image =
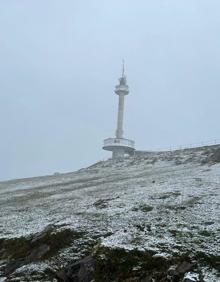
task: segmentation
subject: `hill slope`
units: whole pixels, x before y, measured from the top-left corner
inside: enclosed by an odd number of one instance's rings
[[[78,261],[93,251],[99,257],[108,257],[108,265],[115,264],[119,265],[118,269],[111,270],[107,277],[105,265],[105,275],[99,268],[95,281],[164,281],[166,275],[172,281],[211,281],[219,281],[220,227],[220,146],[205,147],[171,152],[137,152],[137,156],[118,161],[110,160],[98,163],[88,168],[72,173],[3,182],[0,183],[0,276],[7,277],[7,281],[54,281],[58,280],[67,281],[67,275],[65,270],[60,274],[60,268],[67,267],[70,263]],[[159,275],[160,267],[152,265],[153,272],[142,267],[143,258],[139,258],[145,253],[154,258],[160,258],[163,275]],[[138,251],[131,257],[137,256],[138,266],[132,261],[132,267],[120,268],[122,261],[115,260],[112,256],[111,250],[115,250],[114,256],[120,257],[117,251],[124,252],[122,258],[130,262],[129,252]],[[192,266],[173,277],[169,276],[168,268],[173,268],[181,262],[188,263]],[[72,281],[92,281],[88,280],[69,280]],[[143,279],[157,279],[155,280],[140,280]]]

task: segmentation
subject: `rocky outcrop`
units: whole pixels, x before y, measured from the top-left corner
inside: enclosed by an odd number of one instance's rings
[[[33,262],[42,261],[51,257],[55,255],[61,249],[68,246],[75,239],[79,238],[82,234],[79,232],[64,228],[58,228],[54,225],[50,225],[43,230],[43,231],[31,236],[27,237],[16,238],[10,239],[0,239],[0,260],[6,261],[6,264],[4,268],[4,273],[7,277],[12,273],[18,268],[22,266]]]
[[[120,282],[178,282],[202,282],[204,281],[196,260],[191,258],[189,255],[184,255],[177,257],[167,258],[161,255],[161,256],[149,251],[127,250],[117,248],[113,249],[104,247],[98,247],[93,254],[71,265],[57,273],[57,278],[59,281],[68,282],[72,281],[77,282],[89,282],[93,281],[100,282],[113,282],[111,281]]]
[[[95,259],[91,256],[89,256],[75,263],[71,264],[66,268],[58,272],[57,272],[56,276],[59,281],[72,282],[70,281],[81,282],[89,282],[94,281],[95,271]]]

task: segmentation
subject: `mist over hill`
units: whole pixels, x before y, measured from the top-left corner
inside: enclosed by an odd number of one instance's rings
[[[186,281],[219,281],[220,275],[220,145],[167,152],[137,152],[135,156],[119,160],[110,160],[97,163],[91,166],[72,173],[0,182],[0,277],[0,281]]]

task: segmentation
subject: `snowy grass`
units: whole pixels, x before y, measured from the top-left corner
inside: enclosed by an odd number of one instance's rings
[[[158,254],[162,254],[166,256],[188,252],[218,255],[220,251],[220,164],[214,164],[206,163],[206,154],[207,148],[201,148],[174,152],[151,153],[117,162],[111,160],[99,163],[87,169],[83,169],[78,172],[45,177],[5,182],[0,183],[0,238],[10,238],[24,236],[38,232],[50,224],[60,225],[65,224],[74,229],[79,229],[91,234],[97,233],[102,234],[109,232],[109,236],[102,239],[102,245],[112,247],[117,247],[129,249],[152,250]]]

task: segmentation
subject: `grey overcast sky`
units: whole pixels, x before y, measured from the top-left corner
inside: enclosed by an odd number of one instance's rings
[[[117,98],[113,91],[121,72],[121,60],[125,58],[127,78],[131,93],[126,97],[125,120],[125,137],[135,139],[137,149],[154,149],[215,139],[220,139],[220,16],[220,0],[214,0],[91,0],[0,0],[0,159],[0,180],[50,174],[57,171],[62,172],[72,171],[86,166],[109,156],[108,152],[102,151],[102,139],[114,136],[116,124]]]

